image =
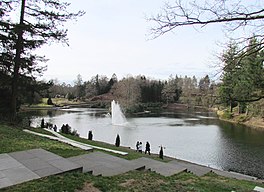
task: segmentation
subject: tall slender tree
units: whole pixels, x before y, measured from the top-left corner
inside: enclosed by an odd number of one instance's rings
[[[84,12],[80,11],[76,13],[72,13],[68,12],[69,3],[58,0],[33,0],[5,1],[1,0],[0,5],[6,5],[0,9],[0,15],[1,19],[0,26],[0,36],[2,41],[1,45],[1,58],[0,63],[1,69],[5,69],[7,75],[11,80],[10,112],[12,119],[16,119],[17,106],[17,102],[19,98],[19,92],[20,86],[19,82],[21,77],[25,76],[35,80],[36,75],[42,73],[45,69],[45,67],[39,65],[40,62],[44,62],[46,61],[45,57],[34,54],[34,50],[46,44],[54,42],[60,42],[68,45],[67,30],[63,26],[64,23],[70,20],[75,19],[84,14]],[[14,15],[18,12],[20,13],[19,22],[16,22]]]

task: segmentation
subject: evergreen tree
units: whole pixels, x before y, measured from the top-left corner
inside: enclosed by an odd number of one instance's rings
[[[163,159],[164,154],[163,153],[163,148],[164,147],[160,146],[159,157],[159,158]]]
[[[36,55],[33,51],[38,48],[39,48],[45,44],[53,42],[62,42],[68,45],[67,30],[62,27],[65,22],[76,18],[84,14],[85,12],[69,13],[67,9],[70,4],[68,3],[57,0],[25,0],[17,1],[0,1],[0,15],[1,19],[0,26],[0,36],[1,40],[0,49],[0,73],[9,77],[8,87],[9,87],[11,94],[9,107],[12,119],[15,119],[16,115],[20,91],[20,81],[21,77],[27,77],[35,80],[34,76],[37,74],[41,74],[46,68],[42,66],[38,66],[39,62],[44,62],[46,61],[45,57]],[[14,21],[14,17],[19,11],[20,17],[18,23]]]
[[[45,128],[45,123],[43,118],[41,121],[41,128]]]
[[[234,44],[230,44],[227,51],[223,54],[222,59],[224,64],[222,82],[219,92],[223,102],[229,103],[231,112],[234,105],[236,102],[239,106],[239,112],[245,112],[245,109],[248,102],[257,101],[264,97],[264,75],[263,62],[264,60],[262,48],[258,42],[256,38],[251,38],[246,52],[239,52],[238,46]]]
[[[48,97],[47,104],[48,105],[53,105],[53,103],[51,97]]]
[[[219,90],[220,97],[222,102],[230,106],[230,111],[232,112],[235,100],[234,90],[235,84],[235,80],[238,73],[237,72],[237,64],[239,60],[238,59],[236,56],[236,55],[238,51],[238,47],[234,43],[230,43],[227,50],[222,56],[222,62],[224,63],[222,79],[222,83]]]
[[[115,146],[118,147],[120,146],[120,137],[118,133],[117,135],[115,143]]]
[[[177,75],[175,78],[173,78],[172,75],[168,81],[169,82],[165,82],[164,87],[162,91],[163,100],[167,102],[168,103],[177,102],[179,99],[182,93],[182,89],[180,85],[179,87],[180,77],[179,79]]]

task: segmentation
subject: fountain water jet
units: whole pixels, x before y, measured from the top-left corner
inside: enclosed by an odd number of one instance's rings
[[[127,124],[127,121],[123,113],[122,112],[122,111],[119,104],[114,99],[111,103],[111,107],[112,123],[114,125],[123,125]]]

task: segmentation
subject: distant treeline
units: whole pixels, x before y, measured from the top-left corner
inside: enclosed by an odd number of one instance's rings
[[[74,86],[58,83],[58,81],[53,81],[53,84],[50,88],[46,97],[64,97],[68,99],[77,99],[85,101],[90,100],[108,100],[115,99],[122,103],[123,105],[128,107],[140,103],[173,103],[178,102],[185,103],[189,105],[199,105],[209,107],[213,105],[216,101],[215,97],[217,85],[214,81],[211,81],[208,75],[200,79],[199,82],[195,76],[191,77],[186,76],[182,77],[177,75],[173,76],[172,75],[166,80],[157,80],[149,78],[143,75],[135,76],[131,76],[123,77],[120,81],[114,73],[111,78],[101,75],[102,76],[96,75],[87,81],[83,81],[80,75],[77,76]],[[102,95],[102,97],[96,97]]]

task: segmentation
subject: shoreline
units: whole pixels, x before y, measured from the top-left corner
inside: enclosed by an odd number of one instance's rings
[[[217,117],[218,115],[219,120],[235,124],[242,125],[243,125],[249,128],[258,130],[263,131],[264,131],[264,118],[258,117],[249,117],[245,120],[242,120],[238,118],[242,116],[237,115],[229,119],[225,118],[222,117],[222,111],[218,111],[220,110],[216,111]]]

